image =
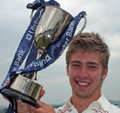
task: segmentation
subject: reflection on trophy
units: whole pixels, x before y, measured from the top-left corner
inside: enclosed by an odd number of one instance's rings
[[[60,34],[64,33],[66,29],[69,25],[73,18],[70,14],[63,10],[57,7],[49,5],[46,5],[44,9],[44,12],[39,22],[35,33],[35,37],[34,41],[35,45],[38,50],[37,58],[41,57],[44,53],[50,42],[55,41]],[[33,72],[35,73],[23,74],[25,75],[16,74],[12,80],[12,85],[11,83],[10,88],[4,88],[2,91],[2,93],[6,94],[15,98],[16,99],[34,106],[35,107],[39,107],[36,101],[37,100],[38,100],[42,86],[36,82],[38,81],[35,80],[37,73],[38,72]]]

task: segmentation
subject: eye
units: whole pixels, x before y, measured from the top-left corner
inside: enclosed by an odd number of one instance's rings
[[[76,67],[80,67],[80,65],[78,64],[73,64],[72,66]]]
[[[90,69],[94,69],[98,67],[95,66],[89,66]]]

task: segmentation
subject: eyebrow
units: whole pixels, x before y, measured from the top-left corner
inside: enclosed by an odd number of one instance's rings
[[[87,62],[87,64],[90,64],[99,65],[97,62]]]
[[[71,63],[82,63],[82,62],[75,60],[77,61],[71,61]]]
[[[87,64],[100,65],[96,62],[87,62]],[[83,64],[81,63],[83,62],[79,61],[75,60],[77,61],[71,61],[71,63],[76,63]]]

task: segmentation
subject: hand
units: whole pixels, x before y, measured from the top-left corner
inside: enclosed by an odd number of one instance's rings
[[[30,109],[29,105],[20,101],[16,100],[17,102],[17,113],[34,113],[30,111]],[[7,98],[3,96],[3,98],[4,98],[9,101],[9,103],[12,107],[11,101],[10,103],[9,99],[7,99]]]
[[[40,107],[41,108],[36,108],[32,106],[30,108],[31,112],[36,113],[55,113],[55,111],[53,107],[49,105],[47,105],[47,104],[40,101],[37,101],[37,102]]]
[[[27,104],[17,100],[16,99],[17,103],[17,112],[20,113],[33,113],[30,109],[30,105]],[[45,94],[45,90],[42,89],[40,94],[39,99]],[[2,97],[9,101],[10,105],[11,104],[9,100],[5,97]]]
[[[32,112],[31,111],[29,105],[30,107],[30,105],[17,100],[17,113],[34,113]]]

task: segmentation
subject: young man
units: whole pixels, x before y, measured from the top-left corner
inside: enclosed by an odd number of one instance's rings
[[[106,78],[108,70],[109,51],[108,47],[104,42],[100,36],[99,34],[91,33],[82,33],[73,39],[69,45],[68,50],[66,54],[66,62],[67,66],[66,67],[67,75],[69,78],[72,90],[72,95],[68,101],[64,106],[59,108],[55,110],[53,107],[46,104],[40,101],[38,101],[40,108],[35,108],[32,106],[27,107],[26,104],[24,104],[18,101],[18,113],[67,113],[120,113],[120,109],[109,103],[107,99],[101,94],[101,89],[103,81]],[[42,90],[40,98],[44,95],[45,91],[43,90]],[[30,109],[27,108],[31,107],[30,108]]]
[[[103,81],[106,78],[108,70],[109,51],[109,49],[102,39],[99,34],[91,33],[82,33],[72,40],[70,44],[69,45],[68,50],[66,54],[66,61],[67,67],[66,65],[67,74],[69,78],[70,83],[72,88],[72,95],[68,101],[64,106],[54,110],[54,108],[42,102],[38,101],[38,103],[40,106],[40,108],[38,109],[31,107],[31,111],[35,113],[46,113],[44,112],[51,113],[98,113],[120,113],[120,109],[109,103],[107,99],[101,94],[101,89]]]

